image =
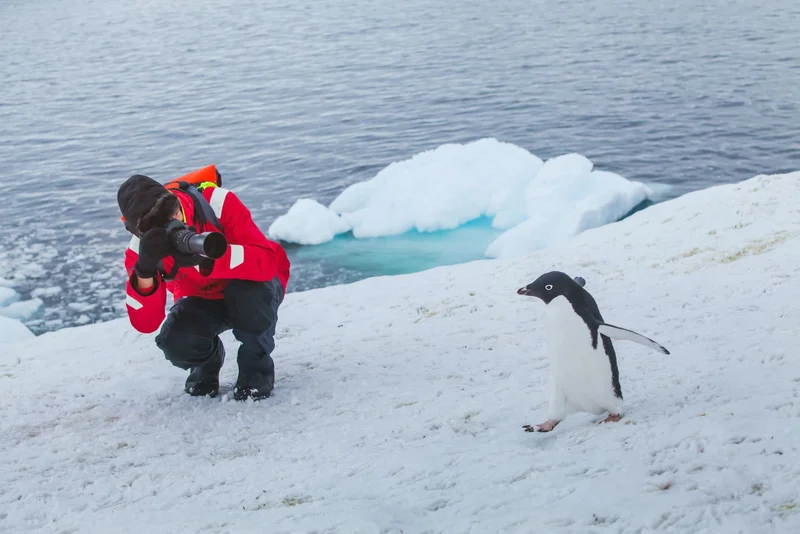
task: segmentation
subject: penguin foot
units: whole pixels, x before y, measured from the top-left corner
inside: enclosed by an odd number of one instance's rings
[[[600,424],[611,422],[617,422],[621,420],[621,415],[617,414],[610,414],[607,418],[600,422]]]
[[[526,432],[548,432],[554,429],[561,421],[550,419],[545,422],[541,424],[536,426],[535,428],[530,425],[524,425],[523,428]]]

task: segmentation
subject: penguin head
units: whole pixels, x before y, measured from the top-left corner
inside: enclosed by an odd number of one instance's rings
[[[517,290],[518,295],[537,297],[547,304],[555,298],[559,296],[569,297],[572,293],[581,290],[582,284],[561,271],[551,271],[540,276],[531,283]]]

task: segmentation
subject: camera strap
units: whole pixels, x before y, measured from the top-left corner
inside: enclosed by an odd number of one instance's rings
[[[199,189],[185,181],[180,181],[179,186],[180,190],[184,191],[192,197],[195,208],[195,217],[200,223],[199,229],[208,222],[220,230],[223,230],[222,226],[209,202],[205,198]]]
[[[222,232],[223,228],[213,209],[200,190],[195,186],[185,181],[180,181],[178,184],[180,190],[188,194],[192,198],[194,207],[194,218],[193,222],[198,230],[202,229],[205,224],[209,223]],[[159,261],[158,268],[161,272],[164,279],[169,280],[173,279],[180,267],[177,261],[173,261],[173,267],[169,273],[166,272],[162,261]]]

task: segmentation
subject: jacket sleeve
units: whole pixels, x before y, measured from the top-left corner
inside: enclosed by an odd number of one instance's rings
[[[131,325],[138,331],[142,333],[152,333],[158,328],[165,317],[166,297],[166,286],[161,279],[160,273],[156,275],[155,284],[150,293],[143,295],[136,289],[134,266],[138,258],[139,239],[133,236],[125,254],[125,268],[127,273],[126,292],[126,309]]]
[[[225,279],[237,279],[264,282],[272,279],[279,274],[285,255],[280,245],[267,239],[252,219],[250,211],[232,191],[217,187],[212,189],[210,202],[223,228],[228,244],[225,254],[214,262],[214,267],[208,278]]]

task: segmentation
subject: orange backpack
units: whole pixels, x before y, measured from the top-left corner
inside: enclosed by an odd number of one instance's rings
[[[168,189],[179,189],[182,181],[196,188],[200,191],[209,186],[222,187],[222,178],[215,165],[210,165],[169,181],[164,185]]]

